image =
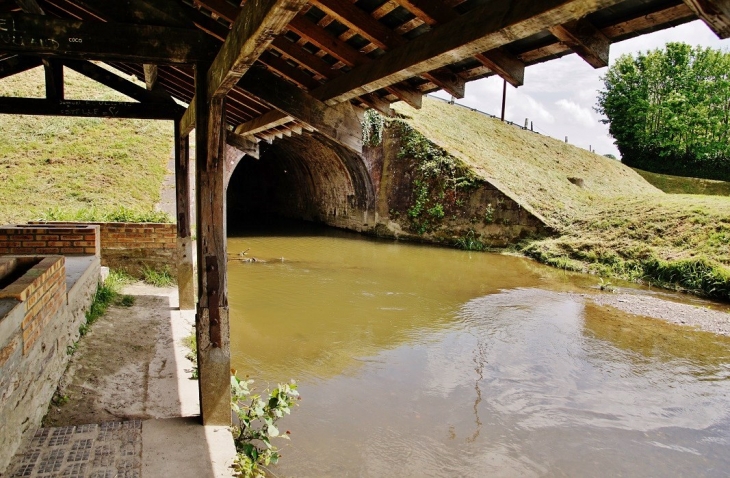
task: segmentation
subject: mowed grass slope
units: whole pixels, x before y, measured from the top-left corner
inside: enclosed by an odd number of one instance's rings
[[[689,194],[730,196],[730,182],[677,176],[661,174],[635,169],[633,169],[648,182],[664,192],[671,194]]]
[[[166,170],[166,165],[173,143],[173,128],[171,122],[121,119],[44,117],[0,114],[0,224],[19,223],[46,215],[68,217],[81,210],[94,210],[96,215],[102,216],[107,212],[123,208],[133,211],[151,211],[159,200],[161,186]],[[66,68],[65,98],[72,99],[119,101],[132,101],[126,97]],[[0,96],[45,97],[44,73],[42,67],[0,80]]]
[[[557,237],[530,241],[519,246],[521,251],[541,261],[557,267],[658,284],[730,301],[730,197],[666,194],[647,182],[636,172],[620,163],[550,138],[519,129],[465,108],[427,98],[421,111],[399,104],[396,109],[410,118],[408,122],[437,145],[472,167],[476,173],[504,188],[514,198],[533,209],[558,231]],[[584,179],[583,189],[571,183],[569,177]]]

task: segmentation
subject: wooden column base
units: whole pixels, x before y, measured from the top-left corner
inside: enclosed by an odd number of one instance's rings
[[[219,347],[213,347],[207,334],[200,332],[209,330],[210,324],[210,309],[198,307],[196,319],[196,331],[198,347],[198,357],[199,387],[202,421],[204,425],[230,426],[232,413],[230,404],[231,400],[230,377],[231,373],[229,332],[227,327],[220,332],[223,340]],[[221,325],[228,325],[228,307],[218,308]]]
[[[195,279],[193,262],[192,237],[178,237],[177,241],[178,249],[177,280],[178,284],[179,306],[179,310],[195,310],[195,300],[194,283]]]

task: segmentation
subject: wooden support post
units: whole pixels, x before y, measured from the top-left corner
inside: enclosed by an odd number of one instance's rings
[[[503,81],[503,93],[501,111],[501,121],[503,122],[505,121],[506,101],[507,85],[507,81],[505,78]]]
[[[64,100],[64,89],[63,66],[58,60],[52,59],[47,59],[43,61],[45,73],[46,93],[46,98],[50,100]]]
[[[179,310],[195,310],[194,282],[194,271],[191,230],[190,190],[189,169],[190,160],[189,153],[189,135],[180,135],[180,121],[176,120],[174,124],[175,134],[175,165],[177,236],[178,250],[177,271],[179,304]]]
[[[203,425],[231,425],[230,390],[230,350],[227,290],[226,214],[225,206],[224,161],[225,129],[223,124],[225,95],[209,95],[208,65],[197,64],[195,77],[196,101],[200,102],[196,107],[196,183],[198,282],[198,302],[196,320],[200,400]]]

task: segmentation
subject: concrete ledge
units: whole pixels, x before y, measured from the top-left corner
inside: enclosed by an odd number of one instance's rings
[[[148,420],[142,423],[142,478],[164,477],[187,478],[216,477],[236,477],[232,467],[236,454],[235,447],[228,427],[218,426],[201,426],[199,417]]]

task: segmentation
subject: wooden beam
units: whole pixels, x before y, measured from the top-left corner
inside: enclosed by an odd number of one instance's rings
[[[725,39],[730,37],[730,0],[684,0],[685,4],[717,34],[718,38]]]
[[[157,0],[153,1],[143,0],[127,0],[119,1],[97,0],[74,0],[73,3],[94,14],[100,18],[126,24],[139,24],[183,28],[191,28],[195,25],[187,13],[188,8],[175,0]]]
[[[209,97],[208,65],[199,65],[196,69],[195,86],[197,99],[201,104],[196,105],[196,195],[197,217],[198,299],[196,318],[196,330],[201,412],[203,425],[231,425],[230,397],[230,342],[227,285],[226,221],[224,172],[225,132],[224,126],[225,96]]]
[[[197,6],[201,6],[207,9],[231,23],[232,23],[236,20],[240,13],[240,8],[233,5],[226,0],[193,0],[193,3]]]
[[[40,59],[35,57],[28,57],[16,55],[5,59],[0,60],[0,79],[8,77],[36,67],[41,66],[42,63]]]
[[[307,2],[307,0],[249,0],[243,7],[239,16],[232,26],[231,31],[212,64],[208,73],[209,97],[225,96],[228,92],[269,46],[274,37],[278,35]]]
[[[369,59],[347,43],[323,29],[316,24],[300,14],[295,17],[288,26],[288,29],[307,39],[316,46],[349,66],[360,65],[368,62]]]
[[[193,30],[144,25],[133,25],[112,23],[76,21],[33,15],[11,13],[0,14],[0,51],[16,52],[21,54],[42,55],[78,59],[88,59],[169,64],[182,63],[191,63],[210,58],[215,46],[203,32]]]
[[[500,76],[515,87],[523,86],[524,82],[525,63],[513,55],[502,48],[498,48],[490,51],[475,55],[475,58],[481,63]]]
[[[178,254],[177,261],[177,277],[179,304],[179,310],[195,310],[194,278],[194,269],[192,249],[191,224],[190,175],[189,135],[180,135],[180,122],[175,120],[174,126],[176,200],[176,217]]]
[[[370,15],[350,2],[339,0],[310,0],[310,4],[315,6],[327,14],[330,15],[349,28],[356,31],[362,36],[380,48],[387,49],[400,45],[407,41],[395,32],[376,20]]]
[[[657,28],[665,28],[669,26],[675,26],[695,19],[695,14],[686,4],[683,3],[651,13],[647,14],[609,26],[602,28],[601,30],[613,43],[630,36]]]
[[[349,72],[332,80],[313,92],[313,96],[325,100],[330,104],[336,104],[402,81],[412,76],[437,69],[474,55],[500,47],[517,39],[525,38],[553,26],[582,17],[596,10],[617,4],[622,0],[545,0],[538,2],[531,0],[494,0],[429,32],[415,38],[408,43],[386,53],[373,62],[355,67]]]
[[[425,23],[432,25],[446,23],[456,18],[459,14],[439,0],[393,0],[394,2],[408,10]]]
[[[158,71],[157,65],[151,64],[143,64],[145,82],[147,90],[152,91],[155,89],[157,83]]]
[[[301,122],[310,126],[332,140],[357,152],[362,152],[362,140],[361,123],[351,104],[346,102],[335,107],[329,106],[314,98],[299,88],[277,77],[261,68],[253,68],[237,83],[240,87],[270,104],[282,113]],[[240,130],[235,131],[240,134]]]
[[[235,133],[244,136],[254,135],[265,131],[274,127],[288,123],[295,119],[277,110],[273,110],[238,126],[234,129]]]
[[[314,89],[322,84],[316,80],[311,76],[302,70],[296,67],[291,65],[282,58],[276,56],[269,52],[264,52],[259,59],[260,62],[266,65],[269,69],[286,78],[292,82],[307,90]]]
[[[41,15],[45,15],[45,13],[39,5],[36,0],[15,0],[15,3],[21,8],[23,12],[30,14]]]
[[[63,65],[57,60],[48,59],[43,61],[45,75],[46,97],[49,100],[64,100],[64,88]]]
[[[587,20],[586,19],[576,20],[549,28],[549,31],[559,40],[580,56],[594,68],[602,68],[608,66],[609,61],[610,41],[605,35]]]
[[[172,108],[168,105],[135,103],[103,101],[69,100],[55,100],[28,98],[0,97],[0,114],[20,114],[50,116],[93,117],[113,118],[162,119],[170,120],[179,118],[179,111]]]
[[[226,134],[226,141],[228,145],[237,149],[243,153],[256,159],[260,158],[258,143],[248,138],[235,133],[229,130]]]
[[[420,109],[422,106],[422,99],[423,93],[413,88],[407,87],[402,84],[386,87],[385,89],[415,109]]]
[[[454,73],[449,68],[445,67],[420,75],[425,79],[435,84],[456,98],[461,99],[465,97],[466,80]]]
[[[178,115],[182,115],[184,108],[176,103],[168,95],[164,95],[156,91],[150,91],[114,73],[91,62],[75,60],[63,60],[63,64],[67,67],[131,98],[140,102],[145,103],[165,104],[166,107],[178,112]]]
[[[193,97],[188,107],[185,111],[180,120],[180,134],[184,136],[188,136],[192,131],[195,127],[195,123],[197,115],[196,112],[197,97]]]

